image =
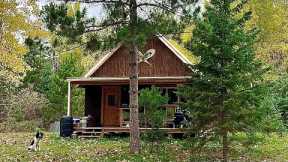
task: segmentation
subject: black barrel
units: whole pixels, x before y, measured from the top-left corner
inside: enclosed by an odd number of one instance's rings
[[[73,132],[73,117],[65,116],[67,117],[62,117],[60,121],[60,136],[63,137],[71,137],[71,136]]]

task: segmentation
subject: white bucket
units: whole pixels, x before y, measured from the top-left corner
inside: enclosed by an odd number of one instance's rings
[[[87,127],[87,121],[88,117],[82,117],[80,121],[81,127],[85,127],[83,128]]]

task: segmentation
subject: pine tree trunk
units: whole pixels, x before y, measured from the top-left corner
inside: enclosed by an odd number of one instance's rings
[[[222,159],[223,157],[222,161],[224,162],[228,162],[228,155],[229,151],[228,140],[228,135],[227,131],[225,131],[222,136],[222,141],[223,139],[222,143],[223,141],[222,146],[223,144],[222,153]]]
[[[130,102],[129,106],[130,110],[130,152],[133,153],[139,153],[140,149],[140,134],[139,125],[138,104],[138,55],[137,51],[136,40],[135,38],[137,33],[136,34],[137,16],[137,5],[136,0],[131,0],[130,3],[130,21],[129,25],[130,29],[130,35],[131,39],[129,48],[130,58],[131,58],[130,65]]]
[[[223,162],[228,162],[228,154],[229,152],[228,139],[227,131],[225,131],[222,138],[223,138],[223,146],[222,150],[223,158]]]
[[[222,95],[222,106],[220,112],[220,121],[222,129],[221,131],[222,139],[222,161],[224,162],[228,162],[229,157],[228,156],[229,152],[229,148],[228,133],[227,129],[224,127],[223,129],[223,125],[227,124],[225,122],[224,102],[224,95]]]
[[[132,47],[131,51],[130,49],[131,63],[130,83],[130,106],[129,104],[130,110],[130,152],[133,153],[139,153],[140,147],[140,137],[139,124],[138,105],[138,65],[137,60],[138,62],[137,55],[137,48],[135,44],[133,44]]]

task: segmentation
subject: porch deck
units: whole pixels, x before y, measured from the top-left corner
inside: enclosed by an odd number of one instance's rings
[[[128,127],[77,127],[79,128],[74,128],[74,130],[73,134],[77,137],[86,138],[101,137],[105,135],[105,134],[114,133],[128,133],[130,132],[130,128]],[[163,131],[164,131],[168,134],[182,134],[188,131],[188,129],[182,128],[158,128]],[[152,128],[140,128],[140,131],[141,133],[149,130],[152,130]]]

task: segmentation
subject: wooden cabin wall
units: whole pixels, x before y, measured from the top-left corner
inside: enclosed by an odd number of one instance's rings
[[[143,63],[143,62],[139,64],[139,77],[156,77],[163,76],[161,77],[174,76],[186,76],[190,74],[191,70],[168,48],[158,39],[151,39],[147,44],[144,50],[141,50],[144,54],[147,49],[155,49],[156,51],[155,55],[147,61],[151,64]],[[129,60],[130,56],[127,48],[123,46],[114,53],[112,57],[107,60],[92,76],[95,77],[129,77]]]
[[[86,86],[85,89],[85,116],[91,115],[93,117],[92,120],[88,121],[88,126],[94,127],[97,126],[101,126],[101,99],[102,91],[101,86],[93,85],[89,86]]]

